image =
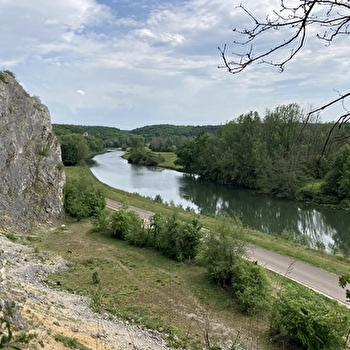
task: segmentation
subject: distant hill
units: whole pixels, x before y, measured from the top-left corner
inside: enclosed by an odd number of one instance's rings
[[[150,140],[154,137],[169,137],[174,136],[191,137],[195,136],[202,131],[207,131],[210,133],[215,133],[219,127],[219,125],[192,126],[188,125],[189,126],[180,125],[162,124],[157,125],[152,125],[134,129],[130,131],[130,133],[144,137],[146,142]]]
[[[60,139],[60,137],[71,133],[83,135],[87,135],[90,137],[94,137],[98,139],[102,140],[105,147],[122,147],[126,145],[130,137],[130,131],[124,131],[114,127],[98,126],[86,126],[82,125],[62,124],[53,124],[53,131],[56,136]]]
[[[128,131],[124,131],[114,127],[98,126],[86,126],[82,125],[64,124],[53,124],[53,130],[56,136],[60,136],[65,135],[71,133],[81,134],[88,133],[88,135],[98,138],[104,141],[104,140],[117,138],[123,136],[127,136],[130,134]]]
[[[148,143],[153,137],[171,137],[175,136],[184,137],[193,137],[202,131],[207,131],[210,133],[215,133],[219,127],[219,125],[193,126],[188,125],[188,126],[165,124],[154,125],[146,126],[128,131],[119,129],[114,127],[98,126],[90,126],[67,124],[53,124],[53,131],[55,135],[59,137],[71,133],[83,134],[86,133],[90,136],[92,136],[102,140],[106,144],[112,143],[116,145],[121,144],[132,135],[142,136]]]

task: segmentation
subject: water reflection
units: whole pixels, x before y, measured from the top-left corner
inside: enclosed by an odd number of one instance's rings
[[[275,233],[279,234],[284,230],[292,231],[296,236],[300,237],[304,234],[308,236],[313,247],[317,242],[323,242],[327,246],[334,243],[344,252],[350,253],[350,215],[345,211],[321,207],[279,199],[268,195],[260,194],[240,188],[223,186],[173,171],[157,168],[151,168],[129,164],[120,157],[121,152],[110,152],[95,157],[96,165],[91,168],[96,177],[109,185],[132,193],[136,192],[144,196],[154,197],[159,194],[165,201],[192,208],[199,213],[219,215],[226,214],[240,218],[244,224],[268,234]]]

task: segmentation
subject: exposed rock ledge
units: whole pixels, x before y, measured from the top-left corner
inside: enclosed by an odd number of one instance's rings
[[[52,132],[49,109],[41,103],[39,98],[30,96],[10,73],[0,71],[0,214],[0,227],[25,232],[37,225],[54,223],[63,217],[63,187],[65,180],[65,174],[61,159],[61,152],[59,142]]]

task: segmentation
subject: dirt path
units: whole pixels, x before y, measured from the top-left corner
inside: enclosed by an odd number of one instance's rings
[[[28,246],[8,240],[5,236],[0,234],[0,314],[9,300],[15,301],[16,305],[14,312],[14,328],[24,328],[33,330],[38,336],[32,341],[45,349],[56,350],[67,349],[62,343],[55,340],[55,335],[59,334],[67,337],[74,338],[89,349],[118,350],[163,350],[168,349],[157,331],[150,331],[141,326],[131,325],[127,322],[123,322],[107,314],[99,315],[92,312],[89,307],[89,300],[82,296],[66,293],[46,286],[45,281],[48,273],[68,268],[69,264],[61,258],[45,252],[44,257],[40,257]]]

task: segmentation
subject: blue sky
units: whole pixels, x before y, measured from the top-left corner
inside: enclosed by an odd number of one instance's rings
[[[338,96],[336,91],[345,92],[348,88],[348,60],[350,49],[345,36],[329,47],[315,38],[316,32],[311,31],[307,45],[294,61],[281,73],[269,66],[257,65],[237,75],[232,75],[217,67],[221,63],[217,47],[227,43],[232,52],[232,27],[244,28],[250,23],[237,6],[241,1],[260,18],[279,5],[280,0],[192,0],[186,1],[168,0],[0,0],[0,20],[2,32],[0,38],[0,68],[12,70],[26,90],[32,95],[37,95],[50,110],[52,123],[111,126],[126,130],[146,125],[166,123],[180,125],[223,124],[251,110],[258,111],[262,117],[267,109],[273,109],[279,105],[295,102],[307,110],[311,106],[316,107]],[[277,31],[274,37],[264,37],[257,48],[265,48],[280,40],[280,35]],[[323,121],[336,120],[341,110],[334,107],[321,115]]]

